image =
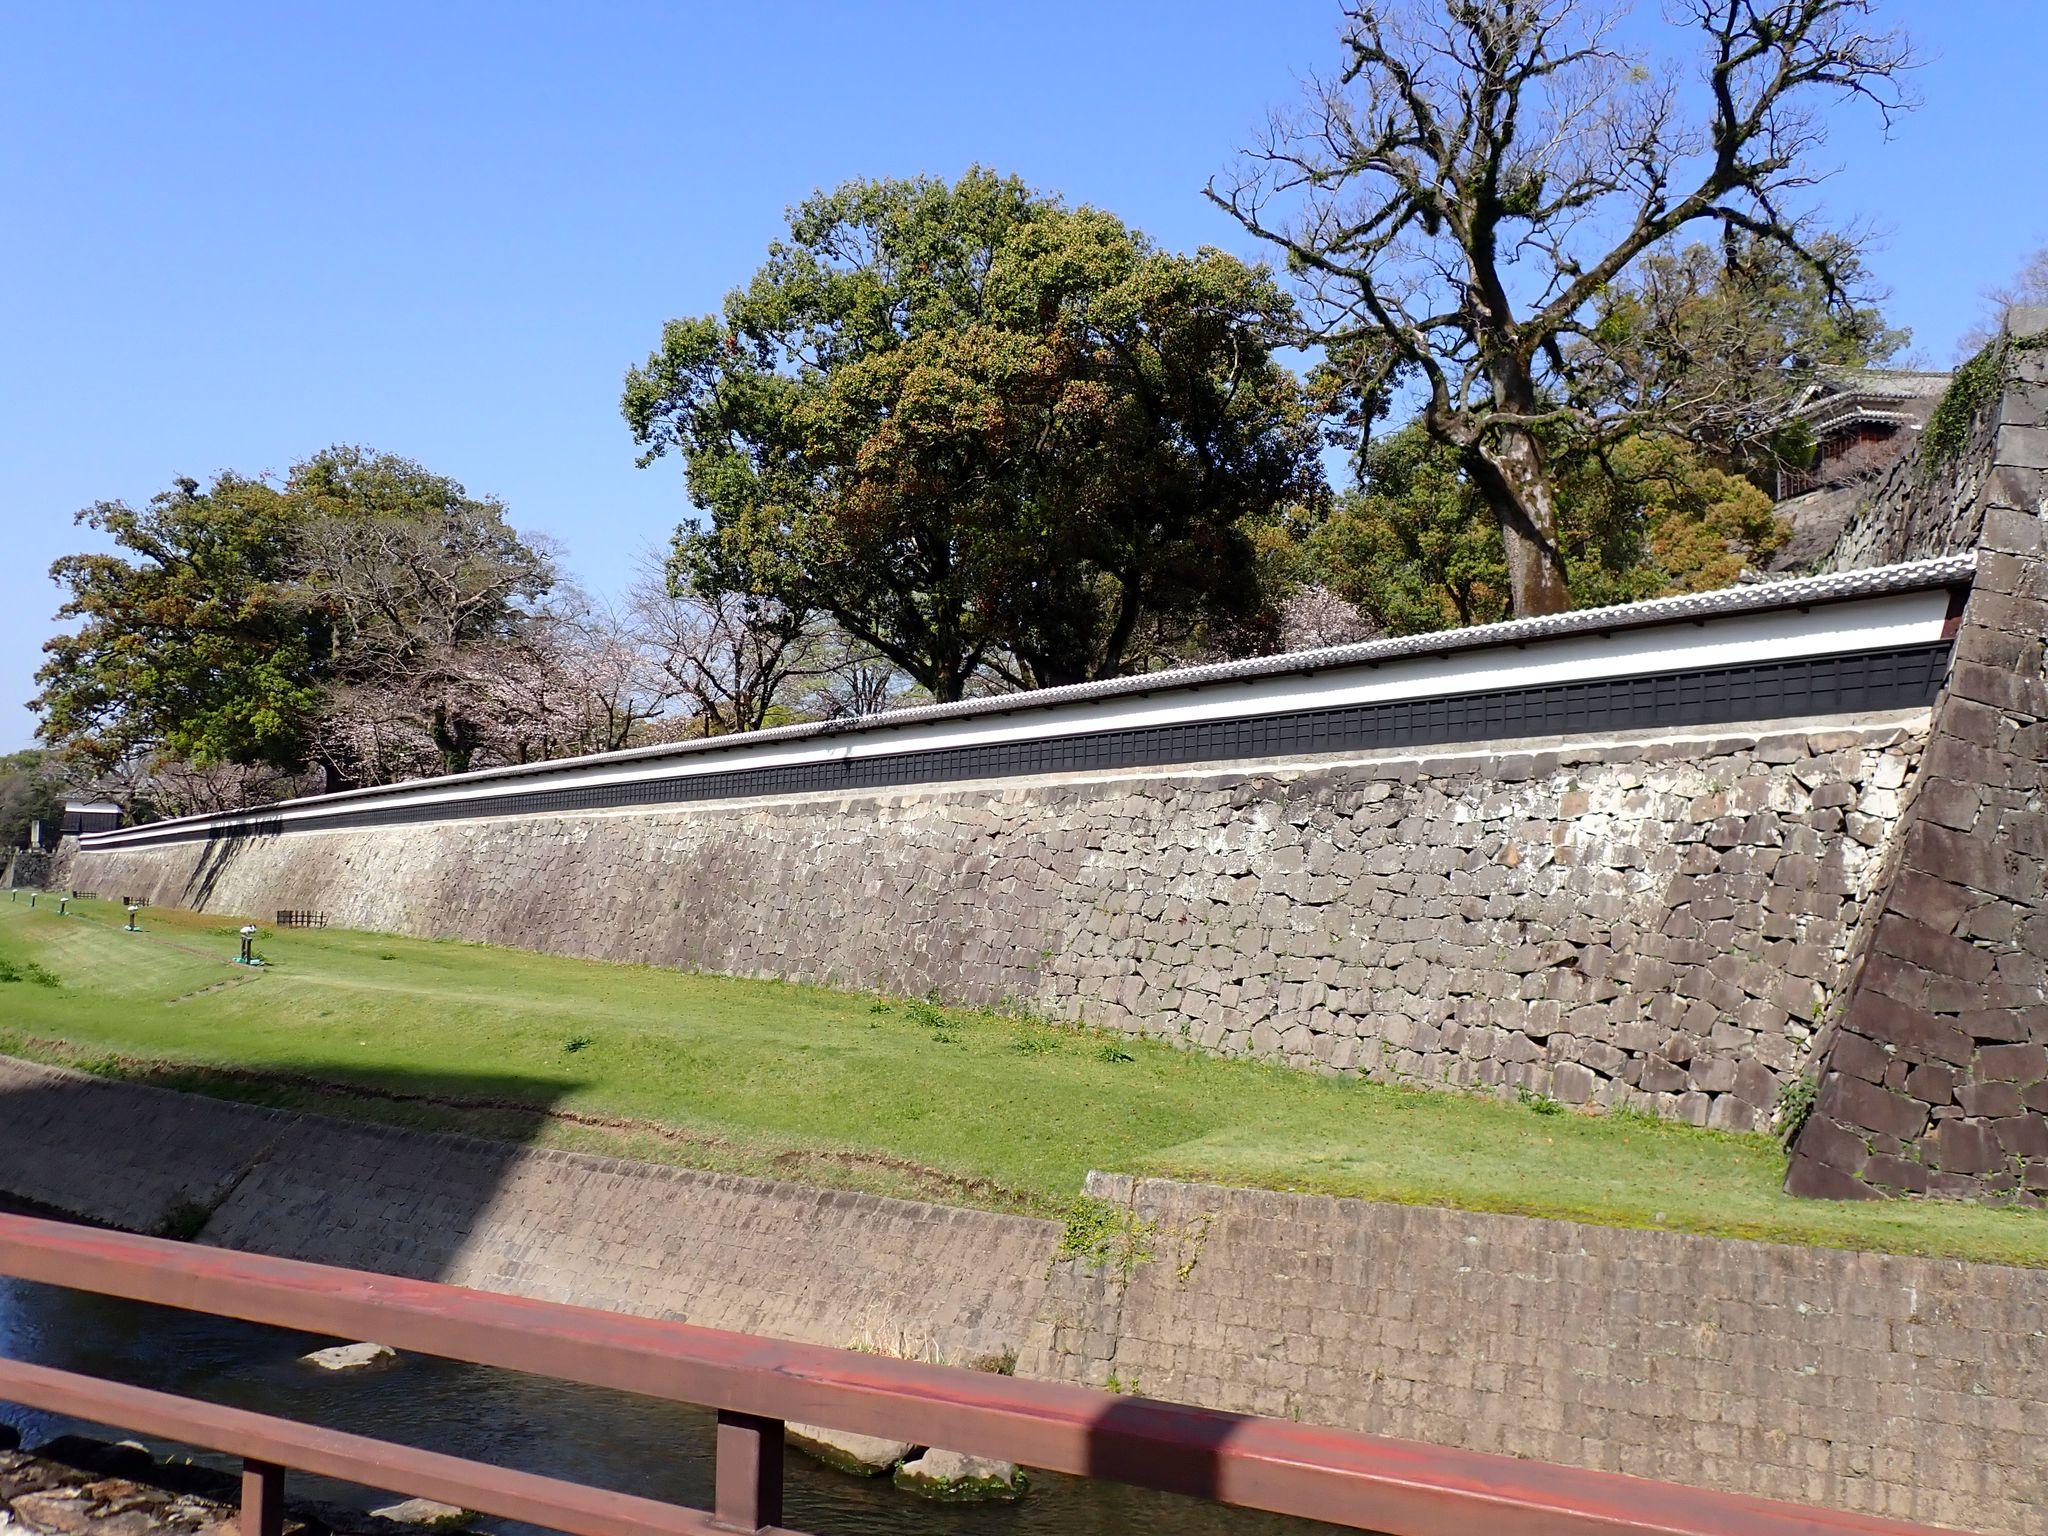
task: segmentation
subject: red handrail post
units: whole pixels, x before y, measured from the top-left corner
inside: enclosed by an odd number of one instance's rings
[[[721,1411],[717,1415],[715,1470],[714,1520],[739,1532],[753,1532],[779,1525],[782,1520],[784,1421],[739,1412]]]
[[[284,1524],[284,1495],[285,1468],[274,1464],[254,1459],[244,1459],[241,1481],[240,1536],[282,1536]]]

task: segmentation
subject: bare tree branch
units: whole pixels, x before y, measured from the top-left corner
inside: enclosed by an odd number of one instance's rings
[[[1720,231],[1725,242],[1766,242],[1810,266],[1846,304],[1848,274],[1800,201],[1821,176],[1810,160],[1826,139],[1816,107],[1845,99],[1871,104],[1886,124],[1911,103],[1900,83],[1913,58],[1901,35],[1869,26],[1873,0],[1676,0],[1670,15],[1698,40],[1705,115],[1685,122],[1673,77],[1619,51],[1610,34],[1614,12],[1585,0],[1355,0],[1345,9],[1344,65],[1334,78],[1312,80],[1300,109],[1277,117],[1229,176],[1210,181],[1206,194],[1251,232],[1279,248],[1304,289],[1320,341],[1365,361],[1352,387],[1368,395],[1405,376],[1419,388],[1427,431],[1460,451],[1504,529],[1518,613],[1553,611],[1567,603],[1543,444],[1545,433],[1594,440],[1666,421],[1680,403],[1645,391],[1619,406],[1575,388],[1580,378],[1614,372],[1592,364],[1594,306],[1643,257],[1694,226]]]

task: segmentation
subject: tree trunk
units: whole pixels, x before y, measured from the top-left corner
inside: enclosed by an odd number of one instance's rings
[[[906,668],[914,681],[923,685],[930,694],[934,704],[948,704],[963,701],[971,669],[964,670],[958,667],[931,663],[924,670],[922,675],[916,670]]]
[[[431,732],[446,774],[461,774],[469,771],[478,745],[478,734],[468,722],[452,716],[444,705],[436,705],[434,711]]]
[[[326,753],[317,755],[317,765],[321,771],[323,779],[323,793],[331,794],[354,789],[361,787],[352,774],[343,769]]]
[[[1562,559],[1557,545],[1555,503],[1539,447],[1532,433],[1521,427],[1502,427],[1470,457],[1472,478],[1494,512],[1502,532],[1515,617],[1530,617],[1566,611],[1571,605]]]

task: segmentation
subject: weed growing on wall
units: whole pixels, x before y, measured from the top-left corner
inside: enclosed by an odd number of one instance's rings
[[[178,1203],[168,1211],[159,1225],[156,1236],[175,1241],[190,1241],[196,1239],[214,1214],[213,1208],[203,1203],[189,1200]]]
[[[1776,1132],[1783,1144],[1790,1147],[1813,1112],[1817,1098],[1817,1080],[1810,1076],[1803,1076],[1784,1085],[1780,1090],[1774,1109],[1773,1121]]]
[[[1066,1210],[1061,1240],[1055,1256],[1113,1272],[1126,1284],[1137,1268],[1154,1257],[1153,1242],[1157,1234],[1156,1224],[1137,1215],[1135,1210],[1082,1194]]]
[[[857,1353],[938,1365],[950,1363],[936,1341],[928,1331],[893,1318],[868,1316],[861,1320],[855,1332],[843,1347]]]
[[[1921,434],[1921,470],[1924,478],[1952,464],[1966,448],[1973,423],[1980,411],[1996,399],[2003,383],[2003,348],[1997,340],[1955,370],[1949,385],[1933,409]]]

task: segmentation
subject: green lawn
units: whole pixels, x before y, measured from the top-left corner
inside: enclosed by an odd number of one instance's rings
[[[1771,1239],[2048,1265],[2048,1214],[1929,1202],[1842,1204],[1794,1201],[1780,1192],[1784,1158],[1770,1138],[1697,1131],[1631,1116],[1597,1117],[1307,1075],[994,1015],[822,990],[335,930],[277,933],[260,944],[273,966],[255,973],[233,966],[235,920],[151,911],[133,936],[109,902],[60,919],[48,902],[1,904],[0,979],[0,1051],[257,1102],[1044,1214],[1065,1209],[1090,1168]]]

